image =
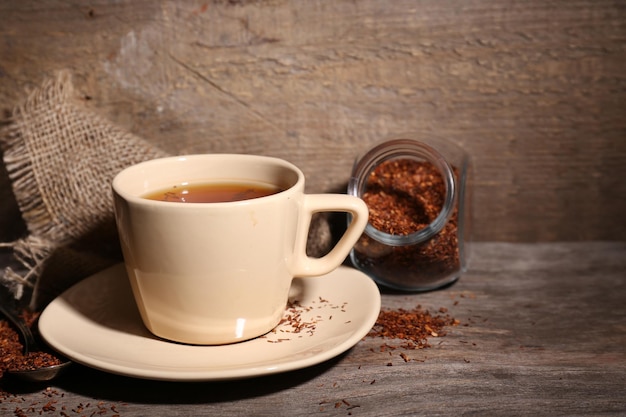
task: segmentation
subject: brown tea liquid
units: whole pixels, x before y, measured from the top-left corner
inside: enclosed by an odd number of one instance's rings
[[[281,188],[267,184],[239,183],[191,183],[193,184],[176,185],[169,188],[151,192],[141,197],[151,200],[173,202],[198,203],[206,203],[229,202],[239,201],[267,196],[281,192]]]

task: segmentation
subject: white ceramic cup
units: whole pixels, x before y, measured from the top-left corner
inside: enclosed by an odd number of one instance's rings
[[[368,218],[368,207],[357,197],[335,194],[304,194],[305,179],[301,170],[287,161],[264,156],[223,154],[208,154],[164,158],[143,162],[125,169],[113,179],[113,186],[116,220],[126,267],[135,299],[144,324],[154,335],[174,341],[192,344],[226,344],[245,340],[265,334],[278,324],[285,310],[292,278],[327,274],[341,264],[365,228]],[[232,182],[237,181],[269,183],[285,190],[269,196],[234,202],[206,203],[189,203],[158,201],[142,198],[148,193],[186,182]],[[306,249],[309,225],[313,214],[322,211],[348,212],[353,219],[343,236],[327,255],[317,259],[307,256]]]

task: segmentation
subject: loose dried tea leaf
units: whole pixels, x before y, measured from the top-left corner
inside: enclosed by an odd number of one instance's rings
[[[56,356],[50,352],[40,351],[31,352],[27,355],[23,355],[23,345],[17,332],[7,320],[0,319],[0,378],[7,371],[15,371],[34,370],[46,366],[59,365],[62,361]],[[22,315],[28,326],[32,326],[36,319],[36,315],[25,310]]]
[[[333,315],[326,316],[314,315],[315,310],[334,310],[342,313],[346,313],[347,301],[340,304],[334,304],[326,299],[321,297],[310,302],[310,305],[303,305],[299,300],[290,300],[281,320],[275,328],[261,338],[266,338],[268,343],[279,343],[291,340],[294,337],[300,338],[304,335],[313,336],[317,327],[318,323],[328,320],[332,320]],[[345,321],[346,325],[351,321]],[[274,337],[276,336],[285,336],[283,337]]]
[[[429,311],[422,309],[419,304],[414,309],[408,310],[403,309],[393,310],[381,310],[378,318],[368,336],[373,337],[380,337],[386,339],[399,339],[403,341],[398,347],[413,350],[430,347],[428,340],[431,337],[440,337],[445,336],[445,326],[457,326],[460,322],[447,314],[439,315],[431,315]],[[385,342],[381,347],[382,350],[398,348]],[[440,309],[440,312],[448,311]]]
[[[369,221],[372,226],[383,232],[396,235],[406,235],[419,231],[434,221],[441,211],[445,197],[446,191],[443,178],[435,166],[431,163],[406,158],[386,161],[378,165],[370,175],[362,198],[370,209]]]
[[[11,411],[14,416],[21,417],[51,415],[58,415],[63,417],[76,416],[86,416],[119,417],[121,414],[117,407],[128,405],[124,403],[112,404],[101,401],[95,404],[91,403],[78,403],[76,406],[58,405],[60,399],[66,394],[51,387],[47,387],[41,392],[43,400],[39,400],[27,399],[20,395],[8,392],[0,388],[0,403],[6,406],[0,406],[0,414]]]
[[[370,174],[362,198],[369,208],[369,224],[379,231],[398,236],[405,236],[419,231],[430,225],[441,213],[446,195],[446,188],[442,175],[432,163],[405,158],[383,161]],[[428,287],[449,276],[460,269],[460,260],[458,236],[458,205],[455,205],[452,214],[441,231],[427,241],[401,246],[390,246],[379,242],[366,234],[362,236],[355,246],[354,261],[360,268],[392,285],[403,287]]]

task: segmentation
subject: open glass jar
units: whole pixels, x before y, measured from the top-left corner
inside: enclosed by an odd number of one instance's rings
[[[470,157],[461,147],[442,139],[417,140],[400,138],[383,142],[368,151],[355,162],[348,188],[348,194],[361,197],[370,209],[369,221],[364,233],[352,250],[350,257],[353,264],[383,286],[404,291],[425,291],[437,289],[455,282],[467,268],[469,235],[471,219],[470,194]]]

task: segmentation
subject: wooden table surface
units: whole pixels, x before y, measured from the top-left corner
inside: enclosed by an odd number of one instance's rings
[[[449,328],[445,336],[431,339],[431,349],[380,351],[381,343],[398,344],[398,341],[367,337],[346,353],[323,364],[288,373],[239,381],[194,383],[151,381],[118,376],[78,366],[50,385],[26,386],[3,380],[0,415],[113,416],[267,415],[272,416],[336,415],[340,416],[439,415],[626,415],[626,242],[580,242],[531,244],[475,243],[470,272],[454,285],[443,290],[422,294],[382,294],[382,308],[412,308],[418,304],[434,312],[444,306],[461,324]],[[411,359],[407,363],[401,353]]]

